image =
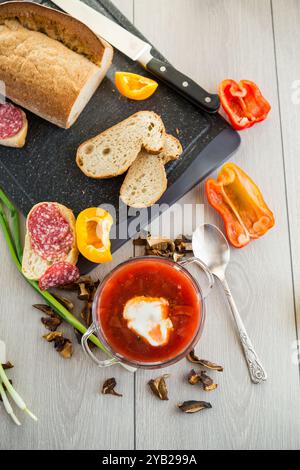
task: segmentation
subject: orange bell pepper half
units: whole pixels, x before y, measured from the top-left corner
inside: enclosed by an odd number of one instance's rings
[[[111,248],[111,244],[109,236],[111,228],[113,224],[113,220],[110,214],[106,211],[100,208],[89,208],[80,213],[76,221],[76,234],[78,250],[88,260],[98,264],[112,261]]]
[[[243,130],[252,127],[253,125],[266,119],[271,109],[271,107],[267,100],[263,97],[259,88],[255,83],[247,80],[242,80],[238,83],[233,80],[229,79],[222,81],[219,87],[219,95],[224,110],[228,117],[233,128],[237,130]]]
[[[247,245],[252,239],[256,239],[262,236],[275,225],[275,220],[273,214],[265,202],[260,190],[248,175],[232,162],[224,165],[219,174],[217,181],[209,178],[206,182],[206,192],[209,202],[213,208],[215,208],[222,217],[224,221],[227,237],[231,244],[237,248],[241,248]]]
[[[115,76],[115,80],[116,86],[119,92],[124,96],[130,99],[139,101],[148,99],[152,96],[158,87],[158,83],[153,80],[143,76],[127,72],[116,72]]]

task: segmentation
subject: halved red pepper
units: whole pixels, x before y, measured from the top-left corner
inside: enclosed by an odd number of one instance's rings
[[[217,210],[224,220],[227,237],[231,244],[237,248],[241,248],[247,245],[252,239],[256,239],[264,235],[270,229],[274,226],[275,222],[274,216],[265,202],[260,190],[248,175],[236,165],[232,163],[228,163],[223,166],[217,180],[208,179],[206,183],[206,191],[209,203]]]
[[[263,97],[259,88],[254,82],[246,80],[242,80],[238,83],[233,80],[228,79],[223,81],[222,81],[219,87],[219,95],[224,110],[228,117],[233,128],[237,130],[242,130],[252,127],[253,125],[266,119],[271,109],[269,102]]]

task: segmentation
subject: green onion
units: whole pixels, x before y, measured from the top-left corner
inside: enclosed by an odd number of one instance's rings
[[[28,409],[25,403],[21,397],[15,390],[9,381],[7,377],[1,364],[0,365],[0,378],[7,390],[11,397],[19,408],[23,411],[27,413],[33,420],[37,421],[37,417]],[[3,388],[1,384],[2,390]],[[0,390],[1,392],[1,387]]]
[[[18,419],[15,415],[11,406],[9,402],[6,394],[3,387],[2,382],[0,379],[0,395],[2,399],[5,409],[15,423],[16,424],[19,426],[21,425],[20,421]]]

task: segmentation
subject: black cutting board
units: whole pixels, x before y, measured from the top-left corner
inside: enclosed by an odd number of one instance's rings
[[[73,209],[75,214],[88,207],[110,204],[116,208],[116,227],[128,224],[128,215],[126,209],[119,210],[119,190],[124,177],[100,181],[88,179],[78,168],[75,162],[76,149],[84,141],[141,110],[152,110],[161,115],[168,132],[179,137],[184,149],[184,153],[180,160],[169,164],[167,169],[169,188],[160,202],[171,205],[223,163],[238,147],[240,143],[239,135],[234,131],[219,114],[211,115],[203,113],[175,92],[161,83],[153,97],[143,102],[135,102],[127,100],[116,91],[114,83],[114,74],[116,70],[147,74],[143,68],[115,50],[114,61],[108,75],[75,124],[69,130],[63,130],[28,112],[29,129],[26,146],[22,149],[0,148],[0,184],[25,216],[33,205],[41,201],[57,201]],[[141,34],[112,4],[109,0],[84,0],[88,5],[117,22],[135,34],[143,38]],[[120,247],[125,241],[124,235],[113,241],[113,251]],[[93,264],[80,264],[83,272],[89,271]],[[51,1],[41,1],[36,2],[55,8]],[[155,48],[153,52],[157,58],[164,59]],[[152,218],[158,215],[159,210],[152,211]],[[148,221],[145,214],[141,226]]]

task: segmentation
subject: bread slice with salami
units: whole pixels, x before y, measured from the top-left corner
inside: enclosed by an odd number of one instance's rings
[[[53,283],[47,287],[53,287],[55,277],[58,285],[75,282],[74,275],[79,276],[78,270],[73,269],[76,265],[78,258],[78,251],[76,241],[75,222],[75,218],[72,211],[64,206],[55,202],[43,202],[34,206],[28,215],[26,223],[26,233],[22,264],[22,271],[26,278],[33,280],[39,280],[43,286],[47,285],[44,276]]]
[[[4,82],[6,87],[6,96],[16,103],[45,119],[63,128],[69,128],[76,120],[104,78],[113,58],[113,49],[108,43],[94,34],[89,28],[79,21],[68,15],[53,9],[31,2],[21,1],[13,1],[0,4],[0,80]]]
[[[105,179],[115,177],[124,174],[137,158],[143,148],[150,154],[159,154],[163,149],[165,142],[165,128],[160,116],[151,111],[141,111],[114,126],[97,136],[81,144],[77,152],[76,161],[79,168],[86,176],[96,179]]]
[[[28,128],[28,122],[25,113],[20,109],[13,105],[9,103],[0,104],[0,145],[9,147],[20,148],[24,146],[25,144]]]

